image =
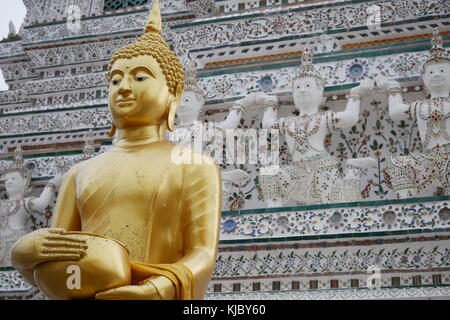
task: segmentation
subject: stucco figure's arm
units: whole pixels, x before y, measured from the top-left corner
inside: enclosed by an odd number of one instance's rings
[[[415,114],[414,110],[411,110],[412,106],[404,103],[403,98],[401,92],[401,88],[400,84],[396,81],[385,78],[377,78],[377,86],[381,89],[388,90],[388,105],[389,115],[391,119],[395,121],[406,120],[415,118]]]
[[[278,118],[278,108],[275,106],[271,107],[267,107],[265,110],[263,115],[262,126],[263,129],[271,129],[274,125],[276,122]]]
[[[371,93],[374,87],[374,81],[370,79],[364,79],[358,87],[352,88],[350,93],[348,102],[345,110],[341,112],[337,112],[333,113],[334,119],[330,120],[333,121],[333,127],[338,128],[348,128],[354,126],[358,122],[361,102],[361,99]]]
[[[29,201],[29,206],[32,211],[36,211],[42,213],[43,213],[50,204],[53,198],[55,191],[60,187],[63,177],[62,173],[58,173],[55,177],[48,182],[41,194],[38,198],[31,198]]]
[[[230,110],[230,111],[227,117],[224,121],[218,123],[218,126],[222,129],[233,129],[237,128],[243,115],[243,107],[239,105],[234,105]]]

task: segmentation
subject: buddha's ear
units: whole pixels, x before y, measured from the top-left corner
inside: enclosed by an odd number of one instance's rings
[[[109,131],[108,135],[109,137],[113,137],[114,136],[116,131],[116,127],[114,123],[112,122],[110,131]]]
[[[181,99],[183,93],[184,87],[182,83],[179,83],[176,88],[175,93],[175,94],[169,107],[169,110],[167,118],[167,127],[169,131],[173,132],[174,130],[175,115]]]

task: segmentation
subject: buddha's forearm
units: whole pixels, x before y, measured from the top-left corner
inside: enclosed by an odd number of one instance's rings
[[[162,300],[173,300],[177,298],[176,296],[176,292],[175,287],[171,280],[163,276],[156,276],[158,277],[153,277],[147,280],[146,282],[151,282],[158,292],[159,295]]]
[[[206,290],[214,270],[215,261],[216,255],[215,250],[211,248],[212,249],[194,249],[187,254],[181,259],[177,262],[182,264],[191,271],[193,278],[193,284],[195,292],[194,295],[194,299],[202,299]]]
[[[38,255],[34,240],[33,233],[32,233],[18,240],[14,245],[11,250],[11,262],[14,268],[18,270],[21,273],[22,270],[26,271],[28,270],[32,270],[37,264],[41,262]]]

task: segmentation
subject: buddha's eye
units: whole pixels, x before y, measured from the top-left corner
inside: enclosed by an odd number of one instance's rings
[[[441,73],[444,73],[444,69],[442,69],[444,68],[440,69]]]
[[[145,76],[137,76],[136,79],[136,81],[143,81],[149,78]]]
[[[111,82],[112,85],[118,85],[120,83],[120,79],[113,79]]]
[[[307,82],[306,87],[308,87],[309,89],[310,85],[309,82],[308,84]]]

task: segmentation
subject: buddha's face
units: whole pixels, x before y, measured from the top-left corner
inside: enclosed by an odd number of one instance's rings
[[[168,110],[173,98],[169,91],[165,77],[156,59],[151,56],[143,55],[128,59],[120,59],[116,60],[111,68],[109,90],[109,107],[115,126],[120,129],[163,124],[166,119]]]
[[[319,107],[323,97],[323,88],[319,85],[314,77],[305,77],[297,79],[293,82],[293,95],[294,103],[297,109],[301,109],[303,105],[304,106],[310,106]]]
[[[8,172],[10,173],[6,173],[4,177],[5,181],[5,186],[7,194],[8,192],[9,197],[24,196],[25,193],[28,187],[28,182],[26,178],[22,176],[23,175],[19,172]]]
[[[450,92],[450,63],[444,62],[440,62],[438,63],[434,63],[426,66],[425,71],[423,75],[423,80],[425,85],[432,95],[435,91],[442,92]]]
[[[182,98],[181,98],[179,107],[177,113],[178,117],[182,123],[187,123],[192,122],[198,119],[200,111],[203,106],[204,101],[201,96],[197,93],[193,91],[184,91]]]

